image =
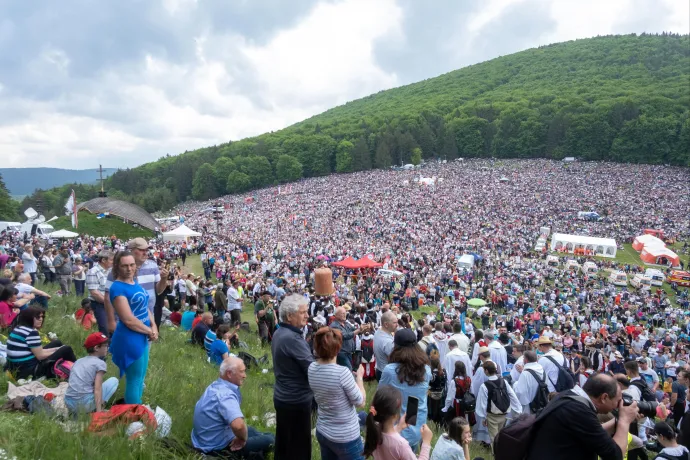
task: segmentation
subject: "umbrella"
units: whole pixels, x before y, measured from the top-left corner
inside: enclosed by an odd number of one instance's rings
[[[466,303],[469,305],[475,307],[480,307],[485,306],[487,302],[485,300],[478,298],[472,298]]]

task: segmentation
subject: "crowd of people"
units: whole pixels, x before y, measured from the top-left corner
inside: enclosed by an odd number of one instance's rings
[[[530,414],[544,427],[529,445],[526,458],[620,458],[646,455],[642,447],[656,439],[666,455],[686,456],[690,429],[682,430],[688,395],[689,340],[687,288],[639,290],[614,286],[601,273],[608,268],[638,273],[644,267],[591,257],[559,254],[558,265],[546,264],[546,253],[533,249],[543,227],[558,232],[614,238],[620,244],[629,243],[646,228],[663,229],[667,238],[680,242],[681,255],[688,253],[690,184],[688,170],[659,166],[583,163],[565,164],[542,160],[510,161],[473,160],[430,165],[415,171],[374,171],[306,180],[292,185],[286,194],[276,187],[206,203],[185,203],[172,211],[204,236],[186,242],[168,242],[82,236],[59,246],[20,234],[0,235],[0,268],[5,268],[5,287],[0,294],[0,327],[13,329],[7,352],[8,368],[22,376],[51,375],[56,357],[74,362],[73,349],[58,342],[34,347],[50,296],[39,287],[59,282],[59,295],[87,297],[75,318],[86,328],[99,328],[87,349],[91,360],[77,367],[83,381],[97,381],[98,398],[92,398],[82,384],[72,396],[72,406],[97,410],[114,392],[114,381],[103,382],[98,360],[106,337],[115,363],[126,380],[125,402],[141,403],[151,340],[156,341],[161,324],[189,329],[191,342],[204,346],[207,360],[219,366],[219,379],[208,387],[195,407],[192,445],[201,452],[220,455],[228,450],[248,457],[273,449],[275,459],[311,459],[312,427],[323,458],[470,458],[470,441],[482,442],[500,457],[501,434]],[[256,331],[273,354],[276,435],[249,427],[242,416],[240,387],[246,382],[245,362],[237,357],[243,309],[251,301]],[[382,269],[339,269],[332,264],[348,256],[381,261]],[[326,266],[332,269],[333,293],[315,292],[316,269]],[[595,261],[600,273],[588,274],[566,265],[568,259]],[[204,274],[191,274],[184,267],[187,255],[200,255]],[[366,381],[378,381],[372,403],[366,408]],[[476,265],[462,269],[456,261],[464,254],[473,254]],[[578,211],[598,211],[602,220],[580,220]],[[433,446],[429,420],[444,431]],[[599,420],[615,408],[616,423]],[[420,185],[420,176],[432,177],[432,184]],[[221,218],[209,211],[223,206]],[[648,411],[638,416],[638,403]]]

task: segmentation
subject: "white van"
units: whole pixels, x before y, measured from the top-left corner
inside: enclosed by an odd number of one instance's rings
[[[580,264],[576,261],[571,259],[566,262],[566,269],[569,270],[574,270],[576,271],[580,268]]]
[[[589,261],[586,261],[581,267],[582,272],[586,275],[595,275],[598,271],[599,270],[597,265],[593,262]]]
[[[467,270],[471,270],[474,266],[475,260],[474,256],[470,254],[465,254],[460,257],[460,258],[457,263],[457,267],[460,268]]]
[[[618,286],[628,286],[628,280],[627,276],[625,272],[620,270],[611,272],[610,277],[609,275],[608,281],[612,284]]]
[[[20,222],[0,221],[0,232],[5,231],[12,232],[19,231],[21,227],[21,223]]]
[[[26,222],[21,225],[20,229],[22,233],[27,233],[27,235],[36,235],[43,238],[47,238],[47,235],[55,231],[53,226],[45,223],[36,223]]]
[[[546,259],[546,264],[549,266],[557,266],[559,265],[559,261],[558,257],[552,255],[548,255]]]
[[[665,276],[661,270],[648,268],[645,272],[645,276],[651,278],[651,284],[654,286],[662,286],[665,280]]]
[[[630,280],[630,284],[634,287],[638,289],[645,290],[650,290],[652,285],[651,282],[651,278],[647,276],[638,273]]]

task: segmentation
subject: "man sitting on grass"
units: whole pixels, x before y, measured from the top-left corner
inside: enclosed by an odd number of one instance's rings
[[[103,410],[103,404],[108,402],[117,390],[119,380],[113,376],[104,382],[103,377],[107,369],[105,358],[108,352],[108,339],[106,335],[100,332],[96,332],[89,335],[84,343],[88,355],[77,360],[72,367],[68,383],[68,388],[65,394],[65,404],[72,415],[80,412],[89,413],[95,411],[99,412]]]
[[[205,454],[224,457],[234,454],[244,458],[260,458],[271,450],[275,439],[271,433],[262,433],[247,425],[240,407],[242,398],[239,389],[246,378],[246,369],[242,360],[235,357],[229,357],[223,361],[220,367],[220,377],[207,388],[195,406],[191,439],[195,449]]]

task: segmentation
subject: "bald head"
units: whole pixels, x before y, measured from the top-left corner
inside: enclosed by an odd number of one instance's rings
[[[388,311],[383,313],[381,319],[381,323],[383,329],[391,333],[397,331],[397,316],[392,311]]]
[[[204,312],[202,315],[202,321],[206,324],[208,325],[213,324],[213,317],[212,313],[208,312]]]
[[[335,310],[334,315],[336,319],[340,322],[344,322],[345,321],[347,317],[347,313],[344,307],[337,307]]]

